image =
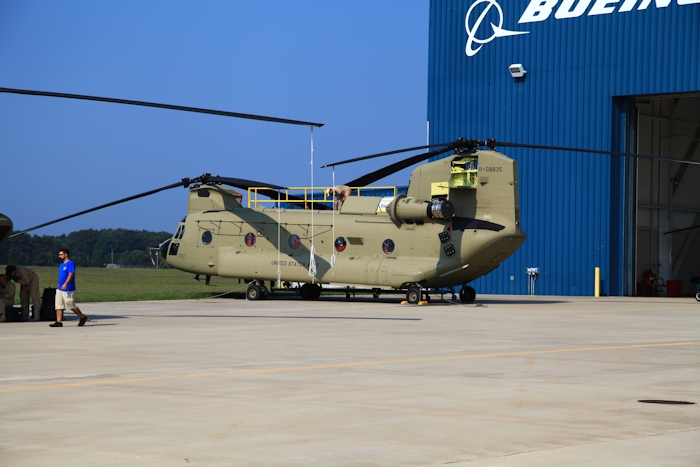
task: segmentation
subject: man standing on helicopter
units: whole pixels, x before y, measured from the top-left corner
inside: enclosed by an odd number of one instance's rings
[[[334,210],[340,210],[345,199],[351,194],[352,190],[351,188],[345,185],[338,185],[331,188],[329,188],[327,194],[329,197],[333,197],[338,196],[334,203]]]

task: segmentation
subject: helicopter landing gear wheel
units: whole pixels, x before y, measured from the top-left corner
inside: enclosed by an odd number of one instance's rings
[[[422,294],[421,290],[418,286],[413,286],[408,289],[406,296],[406,300],[411,304],[416,304],[421,300]]]
[[[476,293],[474,289],[470,286],[464,285],[460,291],[459,296],[460,296],[460,300],[464,303],[472,303],[474,302],[476,297]]]
[[[254,300],[258,300],[262,298],[263,293],[260,287],[256,284],[251,282],[248,286],[247,290],[246,291],[246,299],[249,300],[253,301]]]
[[[264,300],[267,299],[270,293],[266,286],[262,285],[260,285],[261,293],[261,297],[259,298]]]
[[[699,303],[700,301],[700,292],[697,292],[695,296],[696,299]]]
[[[314,300],[319,298],[321,293],[321,287],[316,284],[303,284],[298,292],[303,300]]]

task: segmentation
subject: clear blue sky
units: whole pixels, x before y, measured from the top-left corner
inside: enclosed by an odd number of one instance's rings
[[[315,131],[315,185],[331,185],[331,172],[320,165],[348,158],[426,143],[426,125],[429,0],[355,0],[346,2],[319,0],[193,1],[63,1],[1,0],[0,5],[0,87],[92,95],[184,105],[326,123]],[[17,231],[107,202],[209,172],[215,175],[246,178],[287,186],[310,185],[310,133],[308,128],[165,110],[2,93],[0,97],[0,212],[11,217]],[[39,235],[55,235],[87,228],[121,228],[172,231],[186,212],[186,190],[179,188],[34,231]],[[400,155],[373,161],[336,168],[336,182],[348,181],[398,159]],[[410,169],[387,179],[384,183],[407,184]]]

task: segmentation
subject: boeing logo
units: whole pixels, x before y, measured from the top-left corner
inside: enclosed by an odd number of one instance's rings
[[[468,38],[465,50],[467,56],[472,57],[486,44],[499,37],[504,37],[530,33],[527,31],[511,31],[502,28],[503,24],[503,12],[499,4],[494,0],[478,0],[472,4],[467,13],[465,19],[465,27]],[[476,35],[485,19],[492,7],[495,7],[498,14],[498,26],[491,22],[492,34],[484,39],[479,39]],[[470,18],[476,7],[483,3],[487,4],[474,23],[470,27]],[[481,44],[474,49],[474,43]]]
[[[556,9],[554,17],[558,20],[582,17],[587,11],[587,16],[607,15],[615,12],[624,13],[634,10],[646,10],[653,1],[657,9],[669,7],[673,0],[531,0],[519,19],[518,24],[541,22],[547,20]],[[503,29],[503,12],[496,0],[476,0],[468,10],[465,19],[465,27],[468,38],[465,49],[465,54],[469,57],[475,56],[483,46],[497,38],[526,34],[530,31],[515,31]],[[491,33],[488,37],[482,38],[477,37],[477,33],[482,29],[482,24],[493,8],[498,16],[498,26],[490,21]],[[681,6],[696,4],[700,4],[700,0],[676,0],[677,5]],[[482,4],[486,4],[474,22],[471,21],[473,15],[476,15],[475,9]]]

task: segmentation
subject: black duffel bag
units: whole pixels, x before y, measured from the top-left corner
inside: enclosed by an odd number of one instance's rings
[[[23,321],[23,315],[21,307],[5,307],[5,315],[6,321],[11,322],[19,322]]]
[[[42,321],[56,321],[55,298],[57,288],[48,287],[43,290],[40,315]]]

